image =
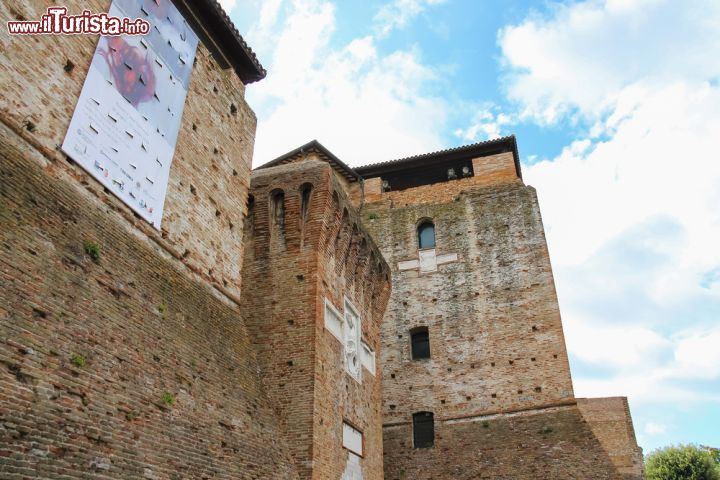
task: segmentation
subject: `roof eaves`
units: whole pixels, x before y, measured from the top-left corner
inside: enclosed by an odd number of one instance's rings
[[[318,140],[313,140],[287,153],[256,168],[259,169],[269,168],[287,163],[299,156],[313,151],[317,153],[327,161],[332,167],[343,175],[347,179],[351,182],[361,180],[361,176],[353,169],[343,162],[325,147]]]
[[[173,0],[173,2],[193,27],[196,32],[216,58],[223,68],[233,68],[245,85],[264,79],[267,73],[252,50],[242,37],[230,18],[217,0]]]
[[[372,175],[375,171],[407,166],[425,161],[430,161],[439,159],[448,156],[461,154],[466,152],[470,153],[477,150],[482,150],[497,145],[508,144],[512,151],[517,174],[519,178],[522,178],[516,139],[515,135],[512,135],[496,139],[484,141],[473,144],[455,147],[438,151],[410,156],[397,159],[373,163],[361,166],[354,169],[362,176],[368,174]]]

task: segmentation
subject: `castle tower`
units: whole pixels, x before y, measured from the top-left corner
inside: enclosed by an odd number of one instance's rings
[[[383,475],[383,460],[381,372],[375,353],[381,348],[380,328],[390,293],[390,272],[377,247],[362,226],[359,216],[346,193],[349,189],[348,179],[326,163],[298,150],[287,157],[287,164],[270,164],[254,171],[251,178],[250,200],[245,228],[245,255],[243,273],[242,311],[258,355],[261,376],[283,430],[290,442],[289,452],[302,479],[380,479]],[[349,179],[357,184],[357,175],[348,175]]]
[[[631,427],[620,434],[631,455],[609,457],[608,450],[583,417],[574,396],[558,304],[536,192],[522,180],[514,136],[469,146],[355,169],[364,178],[362,214],[364,223],[392,269],[392,293],[382,328],[383,401],[385,479],[430,478],[619,478],[616,467],[623,466],[627,478],[641,478],[641,460]],[[629,423],[629,414],[624,408],[619,415]]]

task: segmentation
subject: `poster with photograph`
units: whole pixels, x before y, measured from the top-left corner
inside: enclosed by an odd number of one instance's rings
[[[101,37],[62,146],[63,151],[89,172],[107,188],[156,228],[160,228],[170,169],[198,42],[198,38],[172,3],[168,0],[114,0],[108,13],[113,16],[146,19],[151,26],[149,35]]]

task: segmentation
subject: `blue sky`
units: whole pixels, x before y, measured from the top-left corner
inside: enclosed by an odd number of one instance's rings
[[[247,88],[247,99],[259,117],[254,164],[263,163],[315,138],[352,166],[479,141],[515,132],[518,138],[525,182],[538,190],[557,286],[577,397],[628,395],[639,441],[646,452],[666,444],[692,442],[720,447],[720,135],[720,5],[717,1],[613,0],[566,2],[515,0],[225,0],[225,7],[268,71],[268,78]]]

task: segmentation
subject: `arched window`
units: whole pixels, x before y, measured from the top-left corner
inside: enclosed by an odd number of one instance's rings
[[[430,358],[430,345],[428,327],[417,327],[411,331],[411,351],[412,359],[414,360]]]
[[[417,230],[418,234],[418,245],[420,249],[435,248],[435,229],[434,224],[430,221],[424,221],[419,225]]]
[[[432,412],[418,412],[413,414],[413,438],[414,448],[426,448],[433,447],[434,443],[434,416]]]

